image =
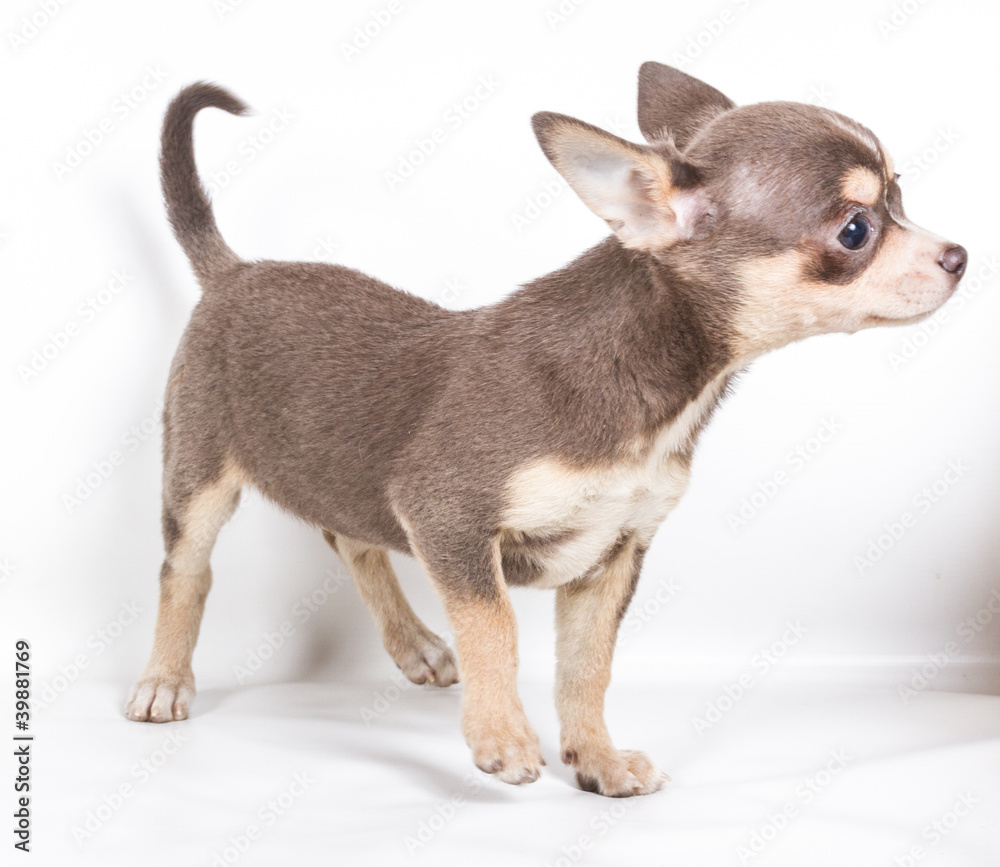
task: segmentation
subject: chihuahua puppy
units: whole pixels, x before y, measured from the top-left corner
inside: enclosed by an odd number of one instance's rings
[[[535,781],[545,761],[516,691],[517,631],[508,588],[526,586],[556,590],[557,686],[562,760],[575,768],[581,788],[612,797],[652,793],[666,778],[643,753],[615,748],[602,716],[617,630],[636,587],[645,553],[658,527],[685,492],[694,445],[736,372],[761,354],[810,335],[918,322],[950,298],[966,266],[966,251],[908,222],[891,160],[874,135],[862,125],[826,108],[779,102],[738,107],[714,88],[670,67],[647,62],[639,75],[639,124],[648,144],[633,144],[577,119],[549,112],[534,115],[533,129],[547,158],[613,234],[570,264],[486,308],[453,313],[344,266],[240,259],[223,240],[194,165],[192,127],[196,113],[208,106],[243,115],[245,104],[221,88],[200,82],[181,91],[168,108],[162,133],[162,181],[170,223],[204,290],[173,361],[164,409],[163,531],[166,549],[153,654],[126,705],[130,720],[162,722],[186,718],[195,692],[191,661],[211,577],[209,558],[217,535],[247,485],[319,529],[344,561],[376,622],[385,647],[409,680],[445,687],[463,678],[462,727],[476,766],[510,784]],[[410,609],[390,565],[388,550],[416,556],[439,594],[455,636],[457,656]]]

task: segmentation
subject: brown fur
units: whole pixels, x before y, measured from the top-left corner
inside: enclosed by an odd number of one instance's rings
[[[445,685],[458,677],[447,647],[421,623],[403,597],[385,551],[416,555],[442,599],[455,636],[464,687],[463,728],[477,765],[511,783],[535,780],[544,761],[516,693],[516,626],[507,590],[509,583],[558,588],[559,705],[564,756],[577,767],[580,786],[609,796],[653,792],[663,778],[644,755],[614,750],[602,719],[615,633],[634,590],[643,554],[659,524],[683,494],[697,436],[740,368],[763,352],[811,334],[910,320],[931,313],[951,294],[964,268],[965,252],[906,223],[897,186],[879,143],[867,129],[829,110],[785,102],[738,108],[713,88],[659,64],[642,66],[638,119],[649,144],[632,144],[573,118],[544,112],[533,120],[542,149],[586,202],[615,233],[572,263],[486,308],[453,313],[348,268],[323,264],[242,261],[225,245],[197,179],[192,146],[193,116],[206,105],[242,114],[244,105],[221,88],[199,83],[181,91],[166,113],[161,164],[168,215],[204,291],[175,356],[165,408],[163,527],[167,551],[154,656],[129,701],[131,719],[159,721],[185,717],[193,690],[190,660],[210,579],[207,556],[244,483],[320,529],[345,560],[392,656],[412,680]],[[861,212],[874,230],[865,247],[848,251],[837,240],[842,227]]]

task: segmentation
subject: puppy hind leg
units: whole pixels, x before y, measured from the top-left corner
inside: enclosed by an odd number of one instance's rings
[[[408,679],[417,684],[429,683],[441,687],[450,686],[459,680],[457,665],[453,654],[444,641],[429,629],[417,616],[405,598],[386,551],[343,535],[324,531],[324,537],[344,561],[363,600],[373,616],[385,648]]]
[[[126,707],[126,716],[133,721],[166,722],[187,718],[195,690],[191,661],[198,635],[206,598],[212,581],[209,561],[218,533],[237,508],[241,487],[241,477],[234,467],[227,467],[217,479],[192,490],[174,491],[167,480],[164,496],[164,529],[166,552],[160,575],[160,598],[152,654],[142,675],[132,687]]]

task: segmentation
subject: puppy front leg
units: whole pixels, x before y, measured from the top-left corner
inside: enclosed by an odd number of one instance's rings
[[[516,690],[517,658],[517,631],[515,617],[505,588],[501,586],[497,595],[491,598],[474,598],[445,597],[446,609],[455,634],[461,676],[464,682],[462,704],[462,730],[473,754],[474,763],[482,770],[512,784],[532,782],[538,779],[543,761],[537,736],[526,717]]]
[[[441,597],[454,634],[462,685],[462,731],[473,755],[473,761],[480,769],[510,784],[528,783],[538,779],[543,761],[537,736],[526,717],[517,692],[517,624],[500,565],[499,549],[496,540],[477,540],[444,548],[428,543],[423,545],[411,535],[411,544]]]
[[[644,552],[638,549],[634,539],[628,539],[600,575],[565,584],[556,591],[557,663],[556,701],[561,725],[561,749],[563,762],[576,768],[578,783],[582,789],[608,796],[621,797],[651,793],[659,789],[666,778],[642,752],[617,750],[613,745],[604,720],[604,696],[610,682],[611,664],[619,625],[634,591]]]

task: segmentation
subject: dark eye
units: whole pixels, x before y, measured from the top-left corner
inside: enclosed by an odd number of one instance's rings
[[[840,234],[838,239],[843,246],[850,250],[856,250],[864,247],[871,235],[871,224],[865,216],[858,214],[852,218],[850,222],[844,227]]]

